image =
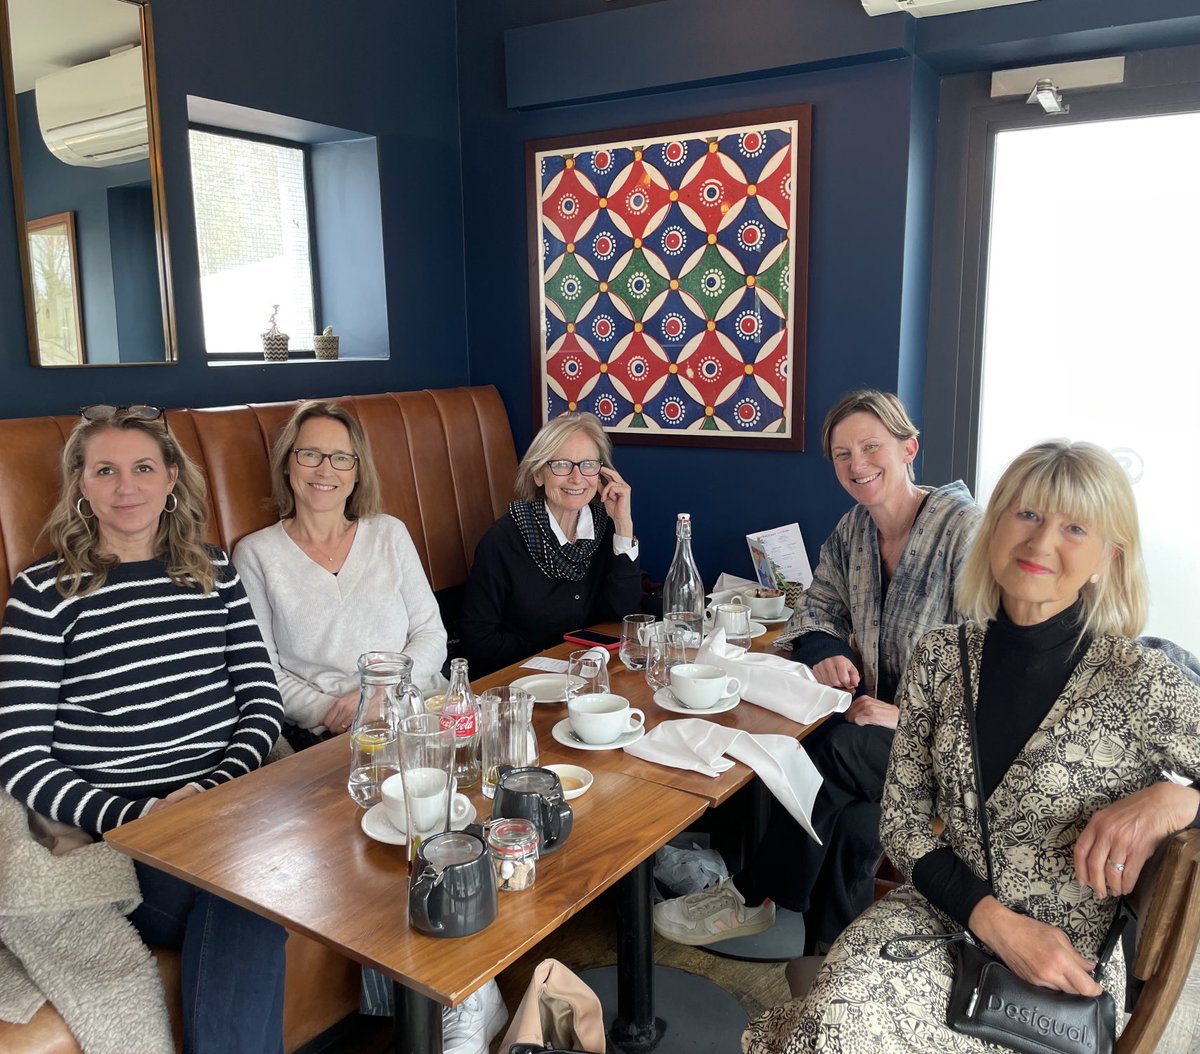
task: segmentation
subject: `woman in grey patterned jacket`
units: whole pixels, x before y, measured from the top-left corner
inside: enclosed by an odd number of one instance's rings
[[[1133,641],[1145,619],[1147,597],[1132,488],[1114,458],[1091,444],[1052,442],[1033,447],[1013,462],[998,484],[960,582],[964,610],[975,620],[967,628],[970,691],[964,687],[957,629],[934,630],[918,643],[899,692],[900,716],[883,799],[882,842],[906,882],[854,921],[834,945],[808,997],[771,1010],[751,1025],[742,1042],[746,1054],[812,1051],[989,1051],[997,1048],[952,1031],[944,1024],[953,960],[945,945],[911,963],[887,962],[879,952],[886,940],[908,933],[948,933],[968,927],[1018,975],[1036,984],[1084,995],[1100,992],[1089,972],[1120,895],[1131,891],[1145,862],[1167,835],[1196,821],[1200,790],[1163,781],[1163,769],[1200,778],[1200,692],[1166,656]],[[995,873],[994,885],[988,882],[976,806],[980,793],[986,804]],[[981,777],[976,779],[964,706],[975,698]],[[1121,1005],[1122,968],[1111,962],[1102,979]]]

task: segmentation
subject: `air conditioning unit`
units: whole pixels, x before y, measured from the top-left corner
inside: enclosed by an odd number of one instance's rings
[[[76,166],[103,167],[146,159],[149,155],[146,102],[142,49],[139,45],[106,57],[45,75],[35,81],[35,95],[41,134],[48,149],[63,162]]]
[[[862,6],[869,16],[906,12],[916,17],[926,17],[1028,2],[1032,0],[861,0]]]

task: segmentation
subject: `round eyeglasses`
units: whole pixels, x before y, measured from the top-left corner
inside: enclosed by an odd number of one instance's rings
[[[592,477],[597,475],[603,466],[603,461],[591,459],[576,462],[565,459],[553,459],[547,461],[546,464],[554,475],[562,477],[569,476],[575,468],[579,468],[580,474],[586,477]]]
[[[321,465],[324,460],[328,459],[333,468],[340,471],[351,471],[359,461],[358,455],[340,452],[328,453],[309,448],[294,448],[293,453],[297,462],[304,467],[315,468]]]

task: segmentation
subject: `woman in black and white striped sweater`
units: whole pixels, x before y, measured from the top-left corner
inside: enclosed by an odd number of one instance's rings
[[[96,835],[260,767],[279,734],[282,706],[270,663],[242,585],[226,554],[201,541],[207,504],[203,479],[171,436],[156,407],[89,407],[63,450],[61,495],[46,530],[53,552],[26,569],[14,582],[0,635],[0,786],[35,811]],[[281,1051],[284,931],[274,924],[142,864],[136,866],[144,900],[129,918],[147,942],[183,948],[185,1049],[196,1052]]]

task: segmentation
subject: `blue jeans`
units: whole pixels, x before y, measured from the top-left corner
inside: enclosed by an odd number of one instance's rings
[[[146,943],[182,951],[183,1026],[185,1054],[281,1054],[286,930],[275,923],[147,865],[134,863],[144,902],[128,917]]]

